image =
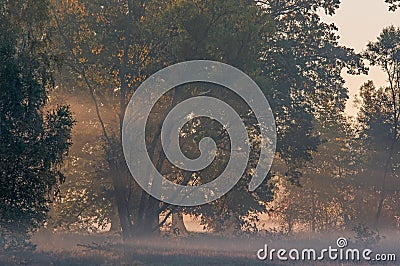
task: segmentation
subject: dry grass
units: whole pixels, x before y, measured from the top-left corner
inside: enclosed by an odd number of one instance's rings
[[[296,263],[290,262],[285,263],[258,261],[255,252],[266,244],[274,248],[324,248],[330,245],[334,246],[338,234],[314,236],[304,235],[289,239],[272,240],[263,238],[226,238],[204,234],[194,234],[187,238],[156,238],[138,239],[128,242],[122,243],[118,236],[109,234],[93,235],[65,234],[43,234],[35,235],[34,240],[39,248],[34,252],[17,252],[0,254],[0,265],[83,265],[87,266],[96,265],[328,265],[373,265],[369,263],[359,263],[319,262]],[[372,249],[377,252],[394,252],[399,259],[400,255],[400,234],[387,232],[387,238]],[[385,264],[374,264],[377,265],[400,265],[394,262]],[[350,235],[342,234],[344,236],[352,240]]]

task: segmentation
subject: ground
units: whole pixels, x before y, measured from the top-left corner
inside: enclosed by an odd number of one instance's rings
[[[256,252],[266,244],[274,248],[317,248],[332,246],[336,247],[337,232],[330,235],[300,235],[290,238],[268,239],[263,237],[245,238],[228,238],[197,233],[185,238],[170,237],[138,239],[123,243],[117,235],[108,233],[95,235],[71,234],[56,233],[58,234],[39,233],[32,239],[37,245],[36,251],[28,252],[0,253],[0,265],[62,265],[83,265],[87,266],[96,265],[294,265],[292,262],[280,262],[261,261],[257,259]],[[386,237],[377,245],[370,248],[377,252],[395,253],[398,261],[385,264],[374,264],[378,265],[400,265],[399,258],[400,236],[399,232],[388,232]],[[372,263],[362,263],[316,262],[302,262],[295,265],[372,265]],[[339,235],[346,237],[351,245],[355,245],[351,233]]]

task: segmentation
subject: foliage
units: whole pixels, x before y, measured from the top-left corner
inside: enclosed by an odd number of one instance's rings
[[[391,11],[396,11],[398,7],[399,9],[400,5],[400,1],[398,0],[385,0],[385,4],[386,3],[390,4],[389,9]]]
[[[387,87],[376,89],[372,82],[366,83],[362,88],[360,94],[362,101],[361,107],[359,115],[359,120],[363,127],[360,133],[363,139],[373,153],[370,156],[372,169],[371,174],[378,181],[374,188],[378,193],[378,206],[375,219],[375,226],[378,226],[379,221],[387,196],[391,197],[397,195],[398,174],[400,145],[399,141],[400,135],[399,121],[400,113],[400,29],[391,26],[384,28],[377,41],[369,43],[364,54],[365,58],[369,60],[372,65],[380,66],[388,78],[388,83]],[[379,160],[376,158],[385,158]]]
[[[323,23],[316,11],[320,8],[324,9],[328,14],[333,14],[338,5],[339,1],[266,1],[268,11],[273,17],[276,25],[277,33],[265,39],[262,59],[266,70],[262,73],[273,82],[265,86],[265,82],[256,80],[265,87],[272,87],[273,94],[266,93],[272,101],[273,107],[276,113],[280,146],[278,150],[280,157],[284,159],[288,165],[293,165],[289,168],[288,175],[294,177],[299,176],[299,170],[306,161],[311,159],[311,153],[319,144],[319,140],[313,133],[313,117],[318,116],[322,113],[331,113],[335,115],[343,111],[348,97],[347,92],[341,73],[345,68],[350,74],[357,74],[365,72],[365,68],[359,56],[351,49],[339,46],[336,26]],[[336,118],[325,116],[330,120]]]
[[[0,226],[2,242],[2,248],[11,248],[18,245],[24,245],[31,232],[45,222],[52,198],[58,191],[58,185],[64,182],[64,175],[58,170],[71,144],[70,132],[74,122],[68,106],[60,106],[44,115],[44,109],[47,99],[47,91],[52,84],[50,68],[47,55],[41,57],[41,53],[45,48],[45,44],[36,39],[39,32],[40,26],[31,24],[29,28],[24,28],[24,22],[28,22],[31,10],[21,9],[21,13],[13,12],[8,13],[11,9],[21,7],[13,3],[0,1],[0,57],[2,61],[0,68],[0,189]],[[14,24],[15,14],[22,14],[20,28]],[[43,22],[37,18],[29,22],[39,24]],[[44,2],[39,1],[36,7],[41,6]],[[23,7],[31,7],[28,2]]]
[[[353,185],[355,177],[358,172],[359,159],[356,143],[355,130],[347,119],[343,115],[337,114],[337,120],[330,120],[323,116],[319,119],[315,121],[315,129],[320,135],[322,142],[317,151],[312,153],[313,160],[302,169],[302,175],[299,180],[300,186],[293,185],[278,176],[276,180],[278,191],[274,200],[270,205],[271,211],[271,215],[281,221],[289,233],[307,230],[313,232],[324,232],[352,227],[352,225],[358,217],[357,207],[355,203],[355,194],[357,190]]]

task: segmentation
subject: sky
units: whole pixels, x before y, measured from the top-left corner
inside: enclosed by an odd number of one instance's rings
[[[322,15],[323,21],[330,23],[334,23],[339,29],[338,33],[340,37],[339,43],[348,47],[354,48],[356,52],[360,52],[364,50],[369,41],[376,41],[383,28],[392,25],[400,27],[400,10],[393,12],[388,12],[388,5],[382,0],[342,0],[340,6],[335,15],[331,16]],[[354,106],[354,95],[357,94],[362,84],[368,80],[373,80],[376,86],[382,86],[386,84],[386,77],[379,67],[370,67],[370,71],[368,75],[352,76],[344,72],[343,75],[346,81],[346,85],[349,89],[350,97],[346,110],[349,115],[355,115],[357,110]]]

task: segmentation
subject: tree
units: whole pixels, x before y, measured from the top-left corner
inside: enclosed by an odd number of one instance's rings
[[[380,133],[384,138],[382,144],[387,153],[381,181],[382,182],[375,221],[375,225],[378,226],[384,202],[386,197],[387,183],[388,175],[391,175],[396,164],[393,160],[395,155],[398,151],[397,148],[400,135],[399,123],[400,113],[400,29],[392,26],[384,29],[376,42],[371,42],[367,45],[367,49],[364,56],[370,61],[371,65],[375,65],[380,66],[387,76],[389,83],[387,89],[376,92],[382,96],[381,103],[384,98],[383,104],[380,104],[382,108],[373,105],[379,102],[371,102],[374,98],[378,101],[377,95],[373,92],[364,91],[365,106],[362,107],[360,119],[367,127],[373,139],[379,138],[375,127],[383,127]]]
[[[68,106],[60,106],[44,114],[48,90],[52,85],[50,60],[46,54],[41,54],[47,49],[47,40],[42,27],[46,17],[45,11],[46,1],[38,1],[34,3],[27,1],[12,2],[8,1],[0,1],[0,57],[2,61],[0,69],[0,217],[1,248],[11,248],[18,245],[24,245],[32,232],[46,221],[52,200],[57,194],[59,185],[64,182],[64,176],[59,170],[65,156],[71,144],[70,132],[74,122]],[[32,10],[40,10],[35,18],[32,14]]]
[[[328,2],[306,0],[293,2],[281,1],[267,1],[258,3],[251,1],[104,1],[94,1],[53,1],[53,15],[59,36],[64,61],[81,86],[87,89],[93,100],[106,147],[106,154],[114,189],[123,236],[128,239],[134,232],[148,233],[158,227],[159,214],[163,211],[176,209],[172,206],[164,205],[143,192],[131,178],[122,155],[120,130],[127,102],[142,81],[157,70],[177,62],[194,59],[207,59],[225,62],[244,70],[261,86],[268,98],[277,117],[279,136],[278,155],[290,166],[284,175],[295,181],[300,174],[299,170],[311,157],[311,151],[316,149],[319,139],[312,131],[312,121],[320,106],[325,104],[328,97],[335,108],[344,108],[347,92],[340,74],[345,67],[352,73],[363,71],[361,59],[353,50],[338,46],[335,26],[323,24],[316,12],[318,8],[323,8],[331,15],[338,6],[338,1]],[[266,183],[253,195],[245,191],[246,183],[250,177],[250,171],[230,195],[202,209],[197,209],[198,213],[216,214],[220,216],[243,216],[250,210],[261,210],[266,208],[259,200],[271,200],[271,188]],[[158,108],[158,115],[149,122],[153,131],[148,137],[150,155],[155,165],[162,167],[167,164],[160,145],[159,126],[171,106],[191,95],[175,89],[163,98]],[[102,104],[115,108],[117,120],[112,121],[104,120]],[[172,172],[170,178],[184,183],[189,182],[190,174],[186,179],[184,174]],[[214,97],[230,98],[213,87],[211,93]],[[194,88],[192,96],[211,89],[199,86]],[[233,105],[245,113],[247,108],[234,99]],[[201,127],[206,130],[209,124],[205,121]],[[219,130],[216,126],[211,134],[217,134]],[[220,168],[209,169],[215,174]],[[252,157],[253,162],[257,162],[257,156]],[[237,203],[243,203],[239,209]]]
[[[316,149],[319,142],[317,135],[313,135],[312,118],[320,114],[327,101],[334,113],[343,112],[347,94],[347,90],[340,75],[343,68],[354,74],[366,71],[359,57],[350,49],[338,46],[335,27],[322,23],[314,11],[319,7],[324,8],[331,13],[338,6],[334,3],[326,5],[312,1],[303,1],[292,5],[277,1],[271,1],[265,6],[256,6],[246,3],[239,6],[230,2],[220,3],[211,2],[202,4],[190,1],[183,1],[173,6],[170,13],[172,18],[166,19],[180,33],[172,46],[174,56],[181,61],[198,58],[219,60],[233,65],[245,70],[250,76],[256,80],[270,100],[276,115],[279,135],[278,154],[290,167],[284,174],[295,181],[299,174],[299,170],[311,157],[311,151]],[[208,206],[199,207],[195,212],[210,221],[208,215],[216,215],[222,223],[234,216],[239,220],[251,212],[265,210],[265,205],[256,203],[271,200],[272,189],[266,182],[253,196],[246,192],[246,185],[250,174],[246,174],[236,187],[226,196]],[[245,108],[239,102],[232,100],[233,106]],[[208,95],[219,96],[212,88]],[[222,99],[234,99],[233,95],[227,95]],[[191,14],[187,18],[180,14]],[[202,125],[207,129],[215,127]],[[252,158],[254,163],[258,158]],[[258,33],[253,35],[248,32]],[[230,27],[234,20],[234,26]],[[246,120],[251,123],[251,119]]]
[[[165,63],[158,60],[149,61],[155,54],[155,50],[163,45],[163,39],[159,40],[155,39],[152,32],[159,32],[157,28],[149,28],[156,19],[159,10],[153,6],[151,1],[82,1],[78,2],[52,1],[52,13],[56,30],[60,41],[59,49],[63,55],[64,66],[68,67],[71,74],[77,79],[78,86],[86,88],[94,104],[96,113],[103,136],[105,157],[108,164],[109,176],[113,185],[113,201],[117,207],[123,239],[129,238],[135,233],[151,233],[153,227],[158,224],[158,208],[159,203],[141,191],[130,175],[123,157],[121,142],[121,130],[126,106],[131,95],[138,86],[146,77],[148,72],[152,72]],[[113,119],[108,120],[104,119],[103,104],[115,111]],[[170,36],[170,32],[166,30],[161,38]],[[144,69],[152,61],[151,70]]]
[[[336,33],[337,29],[335,25],[322,22],[316,10],[323,9],[328,14],[332,15],[339,6],[339,1],[312,1],[308,0],[296,1],[260,1],[265,4],[265,8],[272,16],[276,25],[276,33],[270,36],[266,36],[263,44],[262,59],[264,63],[264,80],[256,80],[266,88],[272,86],[272,95],[267,94],[272,101],[273,108],[276,112],[279,142],[282,146],[278,150],[279,154],[291,167],[288,174],[296,178],[300,173],[297,168],[301,168],[305,162],[311,159],[311,153],[319,144],[318,137],[312,134],[313,127],[312,122],[314,116],[320,116],[328,104],[333,114],[338,114],[343,111],[348,97],[348,91],[341,76],[341,72],[346,69],[349,74],[367,73],[359,55],[358,56],[352,49],[340,46],[338,42],[339,37]],[[265,80],[271,81],[266,85]],[[326,119],[335,119],[333,116]]]
[[[373,83],[370,81],[362,86],[360,96],[362,103],[358,117],[361,127],[359,132],[360,138],[360,142],[363,143],[365,161],[361,166],[360,176],[358,183],[363,185],[360,190],[364,191],[364,201],[377,208],[369,211],[369,213],[364,214],[365,220],[371,221],[374,226],[378,227],[383,219],[387,225],[396,222],[392,219],[397,213],[398,188],[399,146],[398,141],[393,142],[393,111],[391,90],[387,88],[376,88]]]
[[[397,214],[398,188],[399,146],[398,141],[393,143],[393,111],[392,94],[391,90],[387,87],[376,88],[372,81],[368,81],[361,87],[359,100],[361,108],[358,116],[358,120],[360,124],[359,135],[359,140],[362,144],[364,148],[361,152],[365,158],[360,166],[360,175],[357,182],[363,186],[359,188],[364,194],[364,201],[373,206],[378,206],[364,215],[365,220],[369,221],[377,227],[382,224],[381,219],[385,221],[386,225],[395,224],[394,218]]]
[[[271,214],[283,220],[289,234],[295,229],[308,230],[312,232],[323,232],[353,227],[359,218],[357,202],[359,198],[357,194],[359,189],[355,181],[359,170],[360,158],[358,149],[358,141],[354,124],[348,121],[343,110],[332,110],[333,105],[328,101],[323,109],[313,121],[315,135],[317,133],[322,141],[317,150],[312,152],[312,161],[308,162],[301,170],[302,175],[299,179],[300,185],[294,185],[278,177],[277,179],[279,191],[271,205]]]

